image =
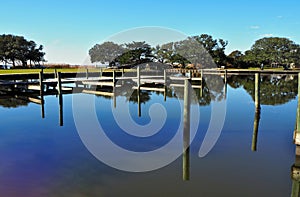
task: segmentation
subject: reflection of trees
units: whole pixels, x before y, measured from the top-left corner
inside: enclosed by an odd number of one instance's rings
[[[5,99],[0,98],[0,106],[7,108],[16,108],[22,106],[27,106],[28,104],[28,102],[23,100],[17,99],[13,97],[9,97],[11,98],[3,98]]]
[[[267,76],[261,76],[260,94],[261,104],[268,105],[278,105],[286,103],[293,99],[297,96],[297,87],[298,83],[296,79],[293,79],[293,76],[287,75],[281,76],[283,75],[271,75]],[[254,101],[254,76],[233,76],[228,78],[228,82],[231,87],[236,88],[243,87],[251,96]]]
[[[130,102],[137,103],[138,103],[138,96],[141,96],[140,97],[140,103],[144,103],[144,104],[150,100],[150,92],[148,91],[139,91],[139,93],[140,95],[138,95],[138,90],[134,90],[130,96],[128,93],[127,98]]]

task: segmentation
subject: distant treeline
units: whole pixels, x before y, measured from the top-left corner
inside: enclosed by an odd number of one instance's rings
[[[237,68],[260,67],[266,66],[292,68],[290,67],[300,66],[300,46],[288,38],[272,37],[267,37],[257,40],[250,49],[244,52],[236,50],[227,55],[224,53],[229,42],[222,39],[215,39],[210,35],[206,34],[202,34],[198,36],[192,36],[180,41],[167,43],[153,47],[144,41],[121,44],[117,44],[113,42],[106,42],[94,45],[89,51],[91,62],[109,63],[110,67],[131,67],[142,63],[151,62],[158,62],[171,65],[174,67],[189,68],[199,68],[218,67]],[[18,65],[24,68],[39,67],[45,63],[43,45],[38,45],[32,40],[28,41],[23,36],[9,35],[4,34],[0,36],[0,61],[5,65],[12,64],[14,69]],[[45,67],[60,68],[78,67],[65,64],[52,64]]]
[[[156,62],[166,63],[175,67],[194,68],[201,68],[212,67],[214,62],[217,67],[238,68],[259,67],[263,66],[278,67],[286,67],[286,68],[300,65],[300,46],[294,42],[286,38],[272,37],[268,37],[257,40],[250,49],[244,52],[236,50],[227,55],[224,53],[229,42],[222,39],[214,39],[211,35],[203,34],[199,36],[193,36],[181,41],[168,43],[152,47],[144,41],[121,44],[117,44],[113,42],[106,42],[94,45],[89,51],[91,62],[107,62],[112,66],[118,67],[123,66],[133,66],[142,63],[155,61]]]

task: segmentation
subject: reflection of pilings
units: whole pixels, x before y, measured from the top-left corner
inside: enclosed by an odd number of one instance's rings
[[[138,87],[137,91],[137,95],[138,99],[137,97],[138,103],[138,117],[141,117],[141,101],[140,94],[140,90]]]
[[[114,108],[116,108],[116,86],[114,83],[113,90],[113,96]]]
[[[224,77],[224,97],[226,100],[227,94],[227,70],[225,70]]]
[[[39,76],[39,82],[40,90],[41,106],[41,114],[42,118],[45,118],[44,102],[44,91],[43,76],[43,71],[44,70],[40,71]]]
[[[166,101],[167,97],[167,86],[165,84],[164,89],[164,101]]]
[[[256,109],[255,114],[254,124],[253,129],[252,144],[252,151],[256,151],[257,149],[257,144],[258,132],[260,117],[260,109]]]
[[[184,93],[184,116],[183,121],[184,125],[183,130],[183,180],[189,180],[190,178],[190,87],[189,80],[185,80]]]
[[[260,75],[261,74],[257,73],[255,75],[255,115],[253,129],[252,144],[251,149],[252,151],[256,151],[257,149],[257,144],[258,132],[260,117]]]
[[[63,126],[63,98],[61,78],[61,72],[58,72],[57,75],[57,82],[59,98],[59,125],[62,126]]]
[[[62,126],[63,126],[63,95],[61,92],[59,95],[59,125]]]
[[[296,125],[296,129],[294,133],[294,142],[296,145],[300,145],[300,72],[298,75],[298,99],[297,112]]]

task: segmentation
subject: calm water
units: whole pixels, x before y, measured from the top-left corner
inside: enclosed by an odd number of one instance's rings
[[[198,130],[190,148],[190,181],[183,181],[183,160],[182,155],[169,165],[157,170],[141,173],[124,172],[108,166],[97,159],[90,153],[80,138],[75,125],[72,110],[72,102],[73,94],[63,95],[63,126],[59,126],[59,99],[55,96],[45,96],[45,118],[41,119],[41,106],[12,98],[4,98],[0,100],[0,118],[1,128],[0,151],[1,160],[0,165],[0,196],[11,197],[28,196],[32,197],[45,196],[176,196],[201,196],[205,197],[224,196],[234,197],[247,196],[264,196],[281,197],[290,196],[292,190],[291,167],[295,161],[295,146],[293,142],[293,133],[295,126],[297,103],[297,80],[291,76],[261,76],[261,106],[257,139],[256,152],[251,149],[253,142],[253,129],[255,117],[254,92],[254,76],[233,76],[228,79],[227,90],[223,89],[214,92],[215,97],[204,88],[202,97],[197,89],[197,104],[192,101],[191,106],[200,106],[200,120]],[[152,151],[168,143],[176,133],[182,112],[177,106],[183,98],[183,90],[169,89],[164,102],[164,93],[142,91],[140,96],[141,118],[138,112],[138,99],[135,91],[132,95],[124,93],[116,98],[116,108],[111,107],[115,101],[110,97],[81,94],[76,96],[95,98],[95,103],[90,104],[95,106],[97,116],[108,137],[116,144],[125,149],[138,152]],[[149,110],[153,104],[162,104],[168,116],[161,132],[147,138],[134,137],[122,131],[114,120],[112,110],[123,110],[124,101],[128,105],[131,117],[137,124],[146,125],[150,122]],[[210,120],[213,103],[226,99],[227,108],[225,121],[221,134],[212,150],[205,157],[199,158],[198,152],[204,139]],[[81,107],[82,114],[89,109]]]

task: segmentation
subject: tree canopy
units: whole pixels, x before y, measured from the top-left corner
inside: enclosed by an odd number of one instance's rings
[[[43,50],[43,46],[41,45],[37,46],[37,45],[34,41],[30,40],[30,41],[26,40],[23,36],[17,36],[8,34],[8,35],[2,34],[4,35],[0,35],[0,61],[4,62],[5,64],[9,63],[13,64],[13,67],[15,67],[16,63],[19,62],[21,63],[23,67],[26,67],[29,60],[30,66],[31,66],[33,61],[34,64],[39,63],[43,61],[45,61],[44,58],[45,53],[41,50]]]
[[[263,38],[256,41],[253,45],[250,50],[244,52],[236,50],[227,55],[225,54],[225,50],[228,44],[228,42],[222,39],[216,39],[207,34],[200,34],[202,35],[188,37],[187,39],[179,41],[166,43],[155,47],[152,47],[144,41],[135,42],[119,45],[112,42],[106,42],[102,44],[96,44],[89,52],[92,62],[100,61],[103,62],[108,62],[117,61],[121,64],[130,65],[134,65],[148,61],[158,61],[162,63],[167,63],[176,66],[185,67],[189,64],[195,68],[208,68],[226,66],[238,68],[257,67],[262,64],[267,65],[288,66],[293,63],[293,64],[300,65],[300,46],[287,38],[271,37]]]
[[[97,44],[90,49],[89,52],[90,58],[92,63],[97,62],[103,62],[101,63],[107,62],[111,62],[117,57],[121,55],[125,50],[123,46],[109,41],[110,42],[105,42],[101,44]]]
[[[285,65],[293,63],[299,64],[300,62],[300,46],[292,41],[286,38],[274,37],[267,37],[269,38],[264,38],[257,40],[251,48],[251,49],[245,52],[244,61],[248,63],[258,65],[263,64],[270,65],[274,64],[279,65]]]

